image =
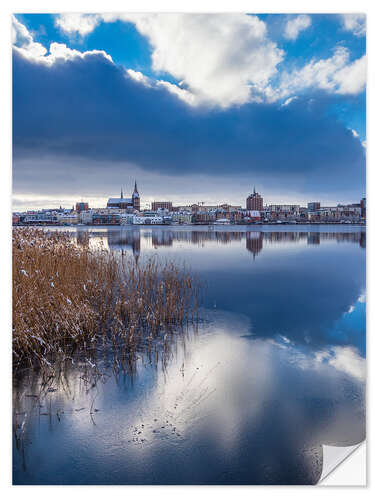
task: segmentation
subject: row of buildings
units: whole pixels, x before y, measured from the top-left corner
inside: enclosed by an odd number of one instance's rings
[[[120,198],[109,198],[105,208],[89,208],[88,203],[81,201],[70,209],[63,208],[13,213],[13,224],[34,225],[128,225],[193,224],[212,224],[216,225],[235,224],[247,224],[254,223],[258,224],[307,223],[365,223],[366,215],[366,201],[364,197],[360,202],[346,205],[340,204],[336,206],[321,206],[320,202],[309,202],[306,207],[295,204],[275,204],[263,205],[263,198],[254,188],[252,193],[246,198],[246,209],[239,205],[222,204],[218,205],[206,205],[202,202],[194,204],[175,207],[171,201],[152,201],[151,210],[141,210],[141,200],[136,181],[135,182],[132,196],[125,198],[121,187]]]

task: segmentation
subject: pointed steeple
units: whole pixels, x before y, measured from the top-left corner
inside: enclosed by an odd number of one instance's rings
[[[140,211],[140,196],[138,191],[137,184],[136,180],[135,179],[134,190],[132,196],[133,208],[138,211]]]
[[[123,199],[123,190],[121,186],[121,197],[120,195],[121,199]]]
[[[254,184],[254,189],[253,194],[256,194],[255,186]]]

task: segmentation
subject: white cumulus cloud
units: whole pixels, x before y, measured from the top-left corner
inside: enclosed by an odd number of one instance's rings
[[[366,55],[345,66],[335,73],[334,79],[338,86],[337,93],[342,94],[356,94],[363,90],[366,84],[367,62]]]
[[[267,31],[265,23],[256,17],[242,14],[232,14],[228,15],[216,14],[131,14],[124,17],[136,25],[139,32],[148,38],[153,49],[152,56],[152,67],[157,72],[167,72],[179,80],[183,80],[185,86],[202,102],[217,104],[225,107],[234,104],[241,104],[255,98],[267,85],[270,78],[277,73],[276,67],[283,57],[283,52],[267,38]]]
[[[132,70],[133,69],[127,69],[126,72],[132,79],[146,86],[150,87],[153,85],[153,81],[148,77],[141,72]]]
[[[331,93],[353,95],[363,91],[366,83],[366,55],[351,62],[349,50],[343,46],[336,47],[332,56],[325,59],[314,58],[303,66],[292,71],[278,72],[278,65],[286,55],[267,37],[267,25],[256,16],[241,14],[184,14],[132,13],[128,14],[64,14],[56,17],[56,24],[67,33],[78,33],[83,36],[94,30],[100,22],[114,22],[118,20],[133,23],[140,34],[148,38],[151,48],[152,67],[155,73],[168,73],[180,83],[176,85],[161,79],[145,77],[142,73],[129,69],[128,74],[142,85],[162,86],[190,105],[208,104],[224,107],[252,102],[274,102],[282,98],[287,106],[295,94],[314,87]],[[311,26],[311,16],[302,14],[289,19],[285,28],[284,37],[295,40],[301,31]],[[358,36],[365,31],[365,16],[359,14],[341,15],[344,28],[350,30]],[[34,51],[46,49],[35,46]]]
[[[291,40],[296,40],[300,32],[306,30],[311,24],[311,20],[310,16],[301,14],[297,16],[292,19],[289,19],[286,24],[284,33],[284,37]]]
[[[167,72],[179,81],[184,81],[184,89],[177,86],[169,87],[182,98],[191,100],[191,94],[195,96],[195,101],[224,107],[256,100],[264,93],[269,81],[277,72],[277,66],[282,60],[285,54],[268,38],[266,24],[257,17],[243,14],[145,14],[102,14],[101,19],[105,22],[113,22],[117,20],[134,23],[138,31],[149,40],[152,50],[152,65],[155,72]],[[56,21],[61,27],[65,26],[71,33],[76,25],[76,32],[82,33],[82,26],[85,21],[85,29],[93,29],[98,21],[97,17],[83,20],[79,15],[74,18],[70,17],[68,22],[62,22],[60,18]],[[189,94],[181,90],[188,90]]]
[[[27,53],[29,57],[36,58],[43,57],[47,53],[47,49],[40,43],[34,42],[33,38],[25,26],[17,20],[15,16],[12,16],[12,24],[11,28],[12,34],[12,44],[18,47],[23,53]]]
[[[135,71],[131,69],[126,70],[127,75],[137,82],[142,84],[147,87],[162,87],[166,89],[171,93],[175,95],[180,99],[193,106],[197,104],[197,101],[194,95],[189,91],[167,81],[161,80],[154,80],[148,77],[139,71]],[[182,82],[179,83],[182,84]]]
[[[333,347],[332,352],[326,354],[326,361],[332,366],[338,370],[346,373],[351,376],[360,380],[365,380],[366,376],[366,360],[361,357],[356,349],[349,346],[343,347],[338,346],[334,348]]]
[[[157,86],[166,88],[169,92],[175,95],[180,99],[184,101],[190,105],[193,106],[197,105],[198,103],[196,96],[186,89],[180,87],[167,81],[162,80],[158,80],[157,82]]]
[[[56,19],[56,24],[59,28],[68,33],[79,33],[82,37],[88,34],[94,30],[101,20],[101,16],[94,14],[85,14],[69,13],[65,13],[60,15]]]
[[[356,94],[360,92],[365,88],[366,80],[366,55],[350,63],[350,54],[348,49],[340,46],[336,48],[331,58],[316,60],[314,59],[301,68],[297,69],[290,73],[284,72],[281,77],[280,86],[278,90],[279,96],[287,96],[294,92],[309,88],[316,88],[339,94]]]
[[[360,37],[366,34],[366,14],[342,14],[341,17],[342,24],[344,29],[351,32],[356,36]]]
[[[79,57],[79,58],[83,58],[90,54],[99,54],[101,55],[113,63],[111,56],[104,51],[100,50],[95,50],[83,52],[73,49],[71,49],[65,44],[54,42],[50,43],[49,51],[41,44],[34,41],[32,36],[25,26],[21,23],[13,16],[12,21],[12,41],[14,49],[23,55],[23,57],[45,64],[50,65],[54,64],[59,59],[67,60]]]

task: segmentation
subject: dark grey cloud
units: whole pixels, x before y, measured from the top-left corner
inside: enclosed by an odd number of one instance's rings
[[[62,179],[62,185],[69,182],[93,184],[100,169],[107,178],[118,176],[126,164],[129,172],[134,164],[146,174],[193,179],[198,174],[223,178],[235,177],[237,182],[251,183],[254,178],[281,191],[334,194],[339,201],[344,193],[352,192],[354,200],[363,195],[365,179],[365,153],[360,141],[341,123],[327,111],[332,104],[332,97],[316,95],[310,100],[300,98],[283,107],[269,104],[248,104],[224,110],[190,107],[163,88],[146,87],[130,78],[124,71],[99,54],[89,54],[82,58],[60,60],[49,66],[26,59],[17,52],[13,54],[13,103],[14,189],[38,193],[38,186],[49,182],[52,190]],[[29,167],[38,163],[38,169]]]

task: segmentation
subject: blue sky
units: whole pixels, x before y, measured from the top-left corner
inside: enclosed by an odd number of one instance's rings
[[[357,202],[365,193],[366,121],[366,52],[365,17],[360,15],[266,15],[223,14],[213,15],[181,14],[61,14],[18,14],[13,17],[13,185],[15,209],[71,205],[82,198],[94,206],[103,206],[107,197],[117,194],[122,184],[129,193],[136,176],[144,204],[161,197],[181,204],[205,200],[206,204],[228,202],[241,205],[254,183],[267,202],[294,202],[304,204],[314,198],[324,203]]]

